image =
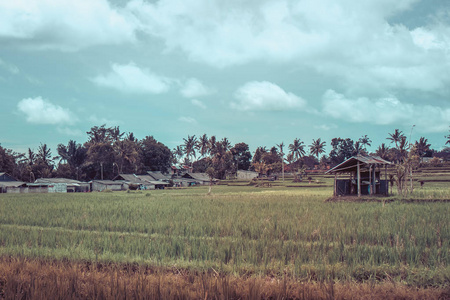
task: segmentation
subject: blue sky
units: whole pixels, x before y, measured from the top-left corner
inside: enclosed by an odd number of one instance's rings
[[[424,135],[435,149],[442,150],[450,124],[450,2],[434,0],[350,0],[279,0],[237,1],[202,0],[116,1],[17,0],[0,2],[0,92],[1,110],[0,143],[4,147],[22,152],[46,142],[56,155],[56,145],[72,139],[82,143],[86,141],[86,132],[94,125],[120,126],[122,131],[133,132],[139,139],[151,134],[172,149],[189,135],[215,135],[219,138],[227,137],[232,143],[247,142],[253,151],[258,145],[270,147],[281,142],[289,145],[297,137],[309,145],[313,139],[321,138],[329,144],[333,137],[357,139],[366,134],[373,140],[372,150],[382,143],[387,143],[386,137],[397,128],[415,140]]]

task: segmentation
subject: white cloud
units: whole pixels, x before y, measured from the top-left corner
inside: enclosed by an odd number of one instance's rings
[[[204,96],[214,93],[214,90],[205,86],[201,81],[195,78],[190,78],[185,82],[180,91],[181,95],[186,98],[192,98]]]
[[[172,80],[168,78],[158,75],[148,70],[140,68],[133,63],[126,64],[128,65],[112,64],[111,67],[111,71],[105,75],[100,75],[92,79],[93,82],[100,86],[112,88],[120,91],[126,93],[155,94],[159,94],[167,92],[169,90]]]
[[[270,82],[264,81],[260,82],[256,81],[252,81],[247,83],[238,89],[235,93],[236,102],[231,103],[231,107],[237,110],[248,111],[259,111],[263,110],[274,111],[279,111],[293,109],[303,109],[306,105],[306,101],[299,97],[291,93],[286,92],[277,85]]]
[[[389,0],[368,1],[302,0],[223,1],[219,0],[162,0],[152,3],[141,0],[131,0],[126,7],[141,23],[141,29],[148,34],[164,41],[168,51],[182,50],[192,60],[220,68],[254,62],[275,63],[282,62],[303,65],[325,75],[334,77],[349,90],[366,90],[383,92],[403,88],[430,91],[446,89],[450,82],[450,76],[447,71],[450,66],[449,36],[450,27],[443,22],[436,22],[435,25],[417,29],[411,31],[401,24],[389,24],[388,19],[412,8],[418,0],[393,1]]]
[[[27,122],[31,123],[40,124],[50,124],[54,125],[59,124],[73,124],[77,122],[77,118],[67,109],[57,105],[55,105],[48,101],[43,99],[40,96],[35,98],[27,98],[20,101],[17,106],[18,110],[24,114],[26,118]]]
[[[191,102],[193,105],[198,107],[202,109],[206,109],[207,108],[205,104],[202,102],[196,99],[192,99]]]
[[[193,124],[197,123],[197,122],[194,118],[190,117],[183,116],[178,119],[178,120],[182,122]]]
[[[365,97],[354,99],[349,99],[333,90],[328,90],[323,97],[323,113],[328,116],[338,119],[356,123],[365,123],[382,125],[395,124],[410,125],[415,124],[420,131],[425,132],[440,132],[448,130],[448,125],[450,122],[450,108],[444,108],[428,105],[416,105],[409,103],[404,103],[393,97],[380,98],[372,100]]]
[[[320,125],[315,125],[314,128],[316,129],[325,130],[323,131],[327,131],[338,128],[336,124],[322,124]]]
[[[120,44],[126,42],[133,42],[138,24],[133,16],[124,10],[117,7],[112,7],[107,0],[85,1],[57,0],[15,0],[13,1],[0,1],[0,41],[6,41],[35,49],[56,49],[66,51],[76,50],[94,45],[111,44]]]
[[[93,124],[99,125],[100,124],[106,124],[112,126],[117,126],[118,124],[122,124],[123,122],[115,120],[108,119],[104,117],[98,117],[98,116],[94,114],[90,116],[89,115],[88,121],[92,123]]]
[[[83,136],[83,132],[81,130],[67,127],[58,127],[57,130],[60,133],[69,136],[75,136],[79,137]]]

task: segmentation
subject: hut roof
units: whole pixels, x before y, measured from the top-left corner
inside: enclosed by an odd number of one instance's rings
[[[68,185],[78,185],[82,183],[81,181],[71,179],[63,178],[40,178],[35,180],[35,183],[65,183]]]
[[[169,178],[167,177],[159,171],[148,171],[147,174],[153,178],[153,180],[169,180]]]
[[[357,155],[350,158],[338,165],[326,172],[327,173],[346,173],[354,171],[356,171],[358,162],[362,163],[364,165],[388,165],[393,164],[390,162],[385,160],[378,156],[361,155]]]
[[[1,181],[0,184],[0,186],[7,187],[16,187],[25,186],[26,184],[25,182],[19,181]]]
[[[122,179],[127,182],[135,184],[142,184],[165,185],[169,183],[167,183],[160,181],[156,181],[149,175],[145,175],[125,174],[121,174],[115,177],[114,180]]]
[[[190,178],[201,181],[208,181],[210,180],[209,175],[208,175],[205,173],[187,173],[182,177],[189,178]],[[212,179],[215,180],[217,179]]]
[[[7,173],[5,172],[0,172],[0,180],[1,182],[8,181],[17,181],[17,179],[16,179]]]
[[[93,180],[90,182],[94,182],[106,185],[114,185],[126,183],[122,180],[114,180],[116,181],[110,180]]]

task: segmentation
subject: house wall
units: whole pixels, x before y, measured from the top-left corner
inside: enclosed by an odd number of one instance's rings
[[[106,184],[99,182],[94,182],[96,181],[92,182],[92,191],[102,191],[107,190],[118,191],[123,190],[123,185],[122,183],[112,184]]]
[[[247,180],[251,180],[257,177],[258,175],[258,173],[257,172],[245,171],[238,171],[237,173],[237,177],[238,179]]]

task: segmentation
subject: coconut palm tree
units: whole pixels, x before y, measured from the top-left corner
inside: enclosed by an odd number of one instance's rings
[[[367,135],[365,135],[359,139],[359,142],[362,148],[363,146],[365,151],[366,150],[366,146],[371,146],[371,142],[373,141],[369,139]]]
[[[192,156],[196,157],[195,148],[195,146],[197,142],[195,135],[191,136],[188,135],[187,139],[185,138],[183,138],[184,143],[183,147],[184,151],[192,166],[192,162],[194,162],[191,160]]]
[[[199,139],[196,144],[196,148],[199,152],[201,157],[203,157],[208,154],[209,150],[209,140],[206,134],[203,134]]]
[[[389,151],[389,147],[386,146],[385,143],[382,143],[378,148],[375,153],[375,154],[383,159],[387,159],[388,157]]]
[[[290,153],[292,153],[295,160],[299,160],[301,158],[305,155],[304,144],[300,139],[296,138],[293,143],[294,144],[290,144],[289,147]]]
[[[226,137],[222,139],[221,144],[222,142],[222,147],[223,147],[225,151],[227,151],[231,148],[231,144],[227,138]]]
[[[284,149],[284,144],[282,141],[281,143],[276,145],[279,149],[279,153],[281,157],[282,165],[282,179],[284,183],[284,154],[283,147]]]
[[[426,154],[426,152],[430,150],[431,143],[430,145],[425,137],[420,137],[419,141],[416,141],[415,146],[414,144],[414,149],[418,156],[421,158]]]
[[[391,143],[394,142],[396,146],[397,150],[399,144],[402,140],[404,137],[406,141],[406,137],[403,133],[403,132],[398,129],[395,129],[394,133],[390,134],[389,135],[388,140],[391,140]]]
[[[325,152],[325,148],[326,142],[324,141],[322,142],[320,138],[316,140],[313,139],[312,144],[309,146],[311,155],[315,155],[317,158],[318,160],[320,154]]]
[[[181,145],[177,146],[175,146],[177,147],[173,149],[172,152],[176,162],[178,162],[182,157],[184,153],[183,146]]]
[[[450,144],[450,134],[444,137],[447,139],[447,140],[445,144]]]
[[[216,138],[215,136],[211,136],[209,139],[209,153],[212,157],[215,154],[216,150],[216,142],[217,144]]]

